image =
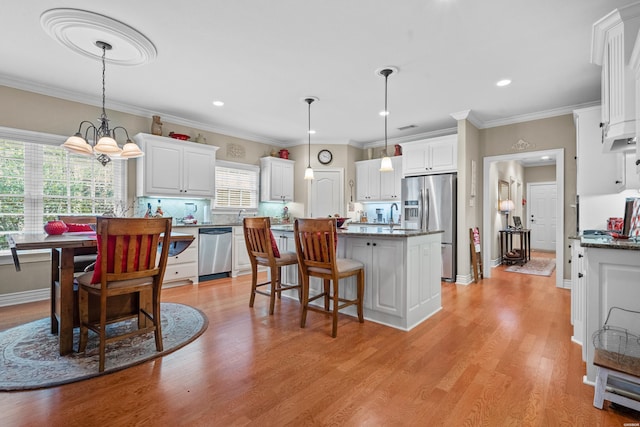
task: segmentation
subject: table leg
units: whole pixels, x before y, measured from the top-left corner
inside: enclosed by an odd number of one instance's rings
[[[57,313],[57,308],[56,304],[57,300],[56,296],[57,294],[56,288],[56,284],[59,280],[59,276],[60,260],[58,249],[51,249],[51,296],[50,300],[51,306],[51,311],[50,315],[51,321],[51,334],[57,334],[59,329]]]
[[[63,355],[73,352],[73,320],[74,298],[73,286],[74,278],[74,248],[61,248],[61,262],[59,288],[59,299],[58,303],[59,311],[58,315],[60,354]]]

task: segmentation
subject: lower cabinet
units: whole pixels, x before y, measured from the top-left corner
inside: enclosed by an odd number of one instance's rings
[[[573,326],[573,333],[572,340],[578,344],[583,345],[585,337],[586,286],[584,248],[580,247],[580,240],[573,240],[571,247],[571,323]]]
[[[247,251],[244,235],[243,227],[239,226],[234,226],[233,229],[232,252],[232,268],[231,277],[237,277],[238,275],[251,273],[251,265],[250,258]]]
[[[198,283],[198,227],[177,227],[173,230],[180,233],[189,234],[194,236],[193,242],[181,253],[168,259],[163,282],[163,288]]]
[[[441,309],[441,233],[435,233],[426,235],[409,237],[380,237],[349,235],[342,235],[340,240],[345,240],[345,257],[361,261],[365,266],[365,289],[364,312],[366,319],[404,330],[411,329]],[[350,298],[355,295],[355,278],[343,280],[354,282],[347,286],[341,285],[345,297]],[[345,312],[356,316],[355,307],[348,307]]]

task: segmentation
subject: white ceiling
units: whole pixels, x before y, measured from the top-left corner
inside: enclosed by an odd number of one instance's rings
[[[384,107],[384,78],[374,72],[384,66],[396,66],[400,72],[389,77],[389,140],[405,140],[433,134],[453,132],[456,122],[449,114],[471,109],[473,122],[483,128],[530,118],[550,116],[600,101],[600,67],[589,63],[592,23],[614,9],[634,2],[629,0],[266,0],[195,0],[179,2],[164,0],[112,0],[92,3],[85,0],[31,0],[3,2],[0,30],[0,84],[99,105],[101,101],[101,62],[76,53],[51,38],[40,24],[41,13],[53,8],[77,8],[105,15],[137,29],[154,43],[158,56],[137,67],[107,64],[106,79],[107,108],[149,116],[156,114],[168,121],[285,147],[307,142],[307,104],[301,99],[310,95],[320,98],[312,107],[313,143],[371,145],[384,140],[384,121],[378,114]],[[499,88],[494,84],[505,77],[514,81],[509,87]],[[213,107],[212,100],[224,100],[224,107]],[[416,127],[406,130],[397,129],[411,124]]]

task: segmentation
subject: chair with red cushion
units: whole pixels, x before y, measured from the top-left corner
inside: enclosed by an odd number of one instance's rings
[[[336,257],[337,242],[336,218],[321,218],[319,219],[296,219],[294,227],[294,235],[299,264],[303,279],[301,327],[305,328],[307,311],[314,311],[332,316],[332,338],[337,336],[338,311],[352,305],[356,305],[358,318],[360,323],[364,322],[363,310],[364,288],[365,277],[364,266],[360,261]],[[340,279],[356,276],[356,298],[351,300],[340,297],[339,285]],[[323,293],[309,297],[309,283],[310,277],[317,277],[323,280]],[[324,307],[313,305],[309,303],[324,296]]]
[[[80,332],[79,351],[85,351],[88,339],[88,328],[99,334],[99,372],[105,371],[105,348],[107,343],[154,331],[157,352],[163,350],[161,327],[160,306],[161,287],[169,252],[170,244],[161,244],[160,250],[161,235],[170,236],[171,230],[171,218],[115,218],[97,217],[98,258],[95,270],[78,276],[79,290]],[[116,301],[121,297],[130,294],[135,310],[124,312],[114,318],[107,318],[107,308],[111,300]],[[106,336],[106,328],[108,324],[122,321],[134,317],[138,317],[138,328],[119,336]],[[99,299],[99,314],[89,313],[89,301]],[[150,302],[144,303],[150,295]]]
[[[298,284],[294,285],[283,284],[281,276],[283,266],[294,265],[298,263],[297,257],[295,252],[279,252],[277,245],[270,228],[270,219],[267,217],[249,217],[244,219],[243,227],[246,245],[252,268],[252,287],[249,307],[253,307],[256,294],[266,295],[270,297],[270,304],[269,313],[271,316],[274,312],[276,294],[279,299],[283,291],[294,289],[298,289],[298,296],[301,300],[301,282],[298,270]],[[267,282],[258,283],[258,266],[263,266],[269,268],[270,278]],[[264,286],[270,286],[270,291],[265,291],[258,289]]]

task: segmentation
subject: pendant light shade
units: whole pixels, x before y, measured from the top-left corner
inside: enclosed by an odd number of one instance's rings
[[[387,151],[388,147],[387,123],[388,117],[389,112],[387,107],[388,101],[388,79],[389,75],[396,71],[397,73],[397,69],[390,67],[386,67],[377,72],[378,74],[384,76],[385,80],[384,110],[384,111],[380,114],[384,116],[385,144],[383,155],[381,162],[381,166],[379,170],[382,172],[393,172],[393,166],[390,158]]]
[[[311,130],[311,112],[310,114],[311,103],[319,99],[315,97],[307,97],[303,100],[308,104],[308,165],[305,171],[304,180],[314,180],[314,172],[310,164],[311,155],[310,152],[310,140],[312,131]]]

